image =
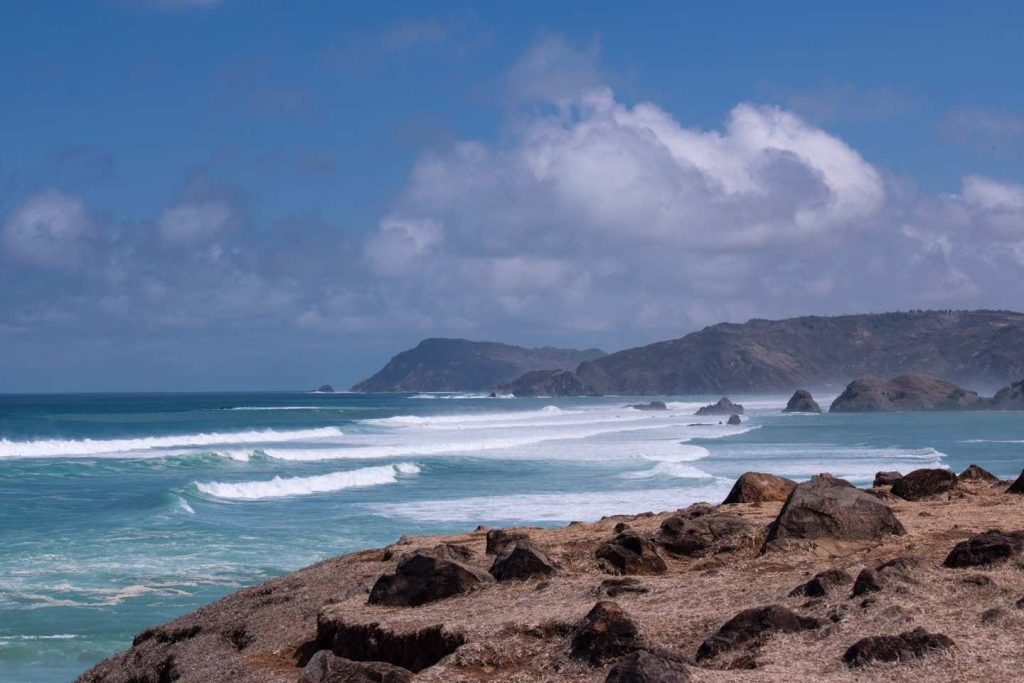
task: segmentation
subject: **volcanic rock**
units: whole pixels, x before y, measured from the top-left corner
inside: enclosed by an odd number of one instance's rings
[[[627,575],[644,574],[660,574],[665,572],[667,567],[664,561],[657,552],[654,543],[631,529],[626,529],[617,535],[610,541],[603,544],[597,551],[597,557],[605,563],[615,573]]]
[[[796,486],[796,482],[786,478],[765,473],[753,472],[746,472],[739,477],[722,504],[754,503],[756,502],[785,501]]]
[[[851,667],[863,666],[875,662],[904,662],[935,651],[948,649],[954,645],[953,641],[945,635],[928,633],[924,628],[920,627],[897,635],[873,636],[861,639],[852,645],[843,656],[843,660]]]
[[[499,555],[520,540],[528,540],[530,536],[525,532],[498,528],[496,529],[489,529],[486,533],[486,538],[485,553]]]
[[[744,410],[743,405],[735,404],[725,397],[723,397],[717,403],[704,406],[699,409],[695,414],[699,416],[704,416],[721,415],[726,416],[736,414],[740,415],[744,414]]]
[[[956,487],[958,478],[951,470],[938,468],[914,470],[896,481],[892,486],[891,492],[895,495],[910,501],[918,500],[923,498],[948,492]]]
[[[1006,493],[1013,494],[1024,494],[1024,470],[1022,472],[1009,488],[1007,489]]]
[[[819,620],[801,616],[790,610],[779,605],[772,605],[764,607],[742,610],[722,626],[717,632],[706,639],[699,648],[696,655],[698,661],[708,659],[749,644],[755,644],[767,635],[774,633],[788,633],[819,628],[823,624]]]
[[[643,404],[629,404],[627,407],[642,411],[663,411],[668,410],[666,403],[662,401],[650,401],[649,403]]]
[[[494,578],[499,581],[531,578],[537,576],[546,576],[554,573],[556,569],[544,553],[535,547],[527,540],[519,540],[495,559],[489,571]]]
[[[727,424],[731,426],[737,426],[742,424],[742,421],[739,415],[734,414],[729,417]]]
[[[818,475],[794,488],[775,521],[770,525],[765,545],[766,550],[773,541],[788,539],[878,540],[888,534],[903,535],[906,531],[890,509],[876,497],[854,487],[848,482],[828,476]]]
[[[302,670],[298,683],[411,683],[413,679],[412,673],[406,669],[381,662],[357,662],[337,656],[328,650],[321,650],[314,655]]]
[[[887,486],[891,486],[903,476],[899,471],[880,471],[875,474],[873,483],[873,487]]]
[[[696,509],[677,514],[663,521],[655,537],[655,543],[669,552],[681,555],[696,556],[728,550],[740,543],[752,529],[750,523],[735,515],[715,512],[706,513],[701,509]]]
[[[674,657],[664,653],[639,650],[628,655],[619,660],[611,669],[604,683],[684,683],[690,679],[689,669],[684,661],[678,657]]]
[[[439,558],[420,552],[416,552],[399,563],[395,574],[382,575],[371,589],[369,603],[393,606],[417,606],[483,587],[494,581],[489,574],[475,567],[458,561]]]
[[[789,593],[790,597],[804,596],[809,597],[824,597],[835,589],[850,583],[854,579],[846,572],[839,569],[830,569],[816,575],[809,581],[795,588]]]
[[[915,374],[904,374],[887,381],[874,378],[863,378],[851,382],[844,391],[831,405],[830,412],[879,412],[978,409],[984,407],[984,401],[974,392],[965,390],[948,381],[927,375]]]
[[[637,625],[617,603],[610,601],[599,601],[590,611],[579,624],[573,634],[571,642],[571,652],[574,657],[587,660],[594,665],[599,665],[605,661],[640,649],[642,641]]]
[[[993,484],[998,482],[999,480],[996,476],[977,465],[971,463],[957,478],[962,481]]]
[[[783,411],[785,413],[821,413],[821,409],[819,405],[813,398],[810,392],[802,389],[796,391],[790,399]]]
[[[395,626],[353,621],[321,611],[317,618],[315,646],[320,650],[327,650],[341,658],[358,662],[386,663],[415,673],[432,666],[466,643],[465,635],[442,624],[418,627],[410,625]]]
[[[954,547],[944,560],[943,565],[950,568],[991,565],[1001,563],[1024,552],[1024,530],[1005,532],[997,530],[990,530],[959,543]]]

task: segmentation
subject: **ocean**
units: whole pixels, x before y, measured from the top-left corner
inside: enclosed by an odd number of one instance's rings
[[[695,418],[695,409],[719,396],[651,397],[668,402],[668,412],[641,412],[624,406],[637,398],[496,399],[464,394],[375,395],[290,393],[0,396],[0,681],[67,681],[108,655],[127,648],[138,631],[194,609],[225,594],[337,554],[388,544],[404,534],[455,532],[483,525],[554,525],[612,514],[676,509],[701,500],[720,502],[738,475],[751,469],[802,479],[823,471],[869,486],[875,471],[947,466],[957,471],[974,462],[1007,479],[1018,475],[1024,465],[1024,413],[926,413],[859,415],[784,415],[785,396],[731,396],[748,408],[742,425],[728,427],[722,418]]]

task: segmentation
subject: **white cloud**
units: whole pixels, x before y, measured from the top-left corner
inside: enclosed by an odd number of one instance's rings
[[[415,260],[428,256],[433,247],[442,241],[443,233],[440,225],[433,220],[403,219],[389,216],[381,222],[378,232],[367,242],[365,254],[371,268],[377,273],[383,275],[395,275],[405,272],[414,265]]]
[[[13,258],[26,264],[43,268],[66,268],[74,265],[79,261],[81,247],[89,227],[89,216],[83,200],[53,190],[49,190],[36,195],[24,203],[8,220],[3,229],[3,244],[7,253]]]
[[[235,217],[232,207],[225,201],[207,201],[204,202],[185,203],[170,207],[163,212],[158,221],[158,229],[163,240],[169,244],[186,246],[211,241],[221,236],[230,228]]]

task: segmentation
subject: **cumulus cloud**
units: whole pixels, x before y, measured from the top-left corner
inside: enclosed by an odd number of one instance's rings
[[[169,207],[163,212],[158,221],[158,229],[163,240],[169,244],[187,246],[209,241],[223,235],[229,228],[235,218],[233,208],[225,201],[208,201],[206,202],[186,203]]]
[[[3,228],[3,246],[10,257],[25,264],[41,268],[66,268],[74,266],[78,262],[82,246],[89,228],[89,217],[83,200],[54,190],[48,190],[32,197],[13,213]]]

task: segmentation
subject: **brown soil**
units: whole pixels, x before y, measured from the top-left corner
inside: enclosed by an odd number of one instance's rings
[[[941,563],[954,544],[986,529],[1024,530],[1024,496],[1004,494],[1007,484],[969,484],[940,497],[913,502],[885,497],[908,533],[872,543],[801,543],[759,556],[765,527],[774,519],[782,503],[730,505],[727,510],[757,524],[762,532],[739,549],[704,558],[676,558],[662,552],[668,566],[666,574],[636,577],[647,593],[627,592],[612,598],[636,621],[648,646],[676,652],[690,662],[702,641],[742,609],[778,604],[827,623],[822,629],[773,636],[745,653],[756,669],[724,670],[728,662],[713,661],[691,666],[692,681],[1018,681],[1024,668],[1024,610],[1014,605],[1024,594],[1024,557],[988,568],[946,569]],[[398,635],[440,625],[466,641],[452,653],[416,674],[416,681],[603,681],[612,662],[598,668],[570,656],[571,631],[598,600],[609,599],[597,589],[605,578],[594,554],[599,545],[613,537],[619,522],[650,535],[671,512],[652,515],[610,517],[592,524],[575,523],[560,529],[528,529],[529,537],[560,569],[553,577],[494,584],[478,591],[414,608],[381,607],[366,603],[371,586],[381,574],[393,572],[402,553],[444,542],[466,546],[476,553],[470,563],[487,570],[494,556],[485,555],[485,531],[450,536],[404,538],[392,546],[334,558],[230,596],[140,636],[132,650],[113,657],[82,676],[81,681],[297,681],[303,662],[316,651],[317,617],[356,625],[375,624]],[[955,647],[908,662],[849,669],[840,658],[848,647],[865,636],[898,634],[918,626],[953,638]],[[927,563],[911,572],[909,581],[891,581],[883,591],[852,599],[848,585],[823,598],[787,597],[791,590],[825,569],[839,568],[851,575],[900,555],[920,555]],[[1002,615],[982,623],[983,612],[1002,607]]]

